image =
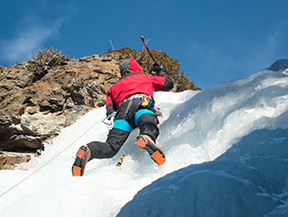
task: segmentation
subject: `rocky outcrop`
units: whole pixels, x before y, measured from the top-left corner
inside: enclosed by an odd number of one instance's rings
[[[288,59],[278,59],[280,60],[276,60],[269,68],[267,68],[268,70],[277,71],[281,71],[281,70],[285,72],[287,71],[288,65]]]
[[[102,55],[94,55],[92,56],[69,60],[66,64],[57,66],[47,71],[43,77],[39,78],[27,69],[28,62],[25,61],[9,67],[0,67],[0,150],[3,156],[4,151],[21,152],[35,152],[40,149],[44,149],[43,144],[50,141],[53,138],[58,135],[61,129],[74,123],[80,116],[93,109],[104,105],[106,98],[106,92],[112,84],[116,82],[120,77],[117,62]]]
[[[32,156],[38,156],[38,153],[22,153],[12,152],[8,152],[4,151],[6,152],[0,152],[1,159],[0,164],[0,169],[14,169],[16,166],[16,169],[26,170],[27,168],[25,164],[31,160]],[[40,155],[40,152],[39,153]]]

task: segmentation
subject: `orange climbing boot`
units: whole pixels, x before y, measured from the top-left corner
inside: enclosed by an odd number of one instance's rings
[[[160,148],[156,146],[155,142],[149,137],[151,136],[145,135],[139,135],[137,138],[136,144],[141,148],[145,149],[149,154],[152,159],[160,166],[165,163],[165,155],[164,153]]]
[[[72,175],[75,176],[83,176],[86,165],[91,156],[91,154],[90,149],[86,146],[88,145],[84,145],[80,147],[76,155],[76,158],[74,163],[72,167]]]

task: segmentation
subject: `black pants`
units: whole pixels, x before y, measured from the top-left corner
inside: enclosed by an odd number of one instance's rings
[[[114,121],[119,120],[125,120],[129,124],[132,129],[139,127],[141,135],[145,134],[148,135],[155,141],[159,134],[159,130],[157,126],[158,122],[157,117],[153,114],[148,113],[142,114],[138,119],[136,124],[134,118],[136,112],[143,108],[138,105],[141,99],[132,99],[134,100],[129,100],[122,103],[117,113]],[[107,139],[105,143],[103,142],[94,141],[87,144],[91,152],[91,156],[90,160],[94,158],[100,159],[105,158],[110,158],[116,155],[120,149],[127,139],[130,134],[128,131],[116,128],[113,127],[109,134]]]

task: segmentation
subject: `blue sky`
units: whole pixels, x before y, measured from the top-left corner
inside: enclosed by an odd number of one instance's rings
[[[63,54],[69,55],[73,58],[78,58],[95,54],[102,54],[113,48],[117,49],[123,46],[138,50],[142,50],[143,44],[139,37],[143,35],[148,42],[149,49],[157,49],[169,53],[172,58],[179,60],[181,67],[179,72],[185,72],[186,76],[192,79],[197,86],[206,89],[214,86],[219,83],[249,76],[271,65],[275,60],[288,58],[288,19],[287,12],[288,0],[202,0],[148,0],[144,1],[128,0],[96,0],[90,1],[60,0],[6,0],[1,3],[0,14],[0,65],[8,66],[27,59],[41,48],[51,47],[62,50]]]

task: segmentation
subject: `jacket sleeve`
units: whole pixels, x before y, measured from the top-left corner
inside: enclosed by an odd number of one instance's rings
[[[158,76],[165,77],[164,83],[160,90],[165,91],[167,91],[171,90],[174,86],[172,79],[168,76],[164,70],[160,70],[158,73]]]
[[[110,89],[109,89],[107,93],[106,106],[106,116],[110,115],[111,114],[117,110],[115,103],[113,101],[112,95]]]

